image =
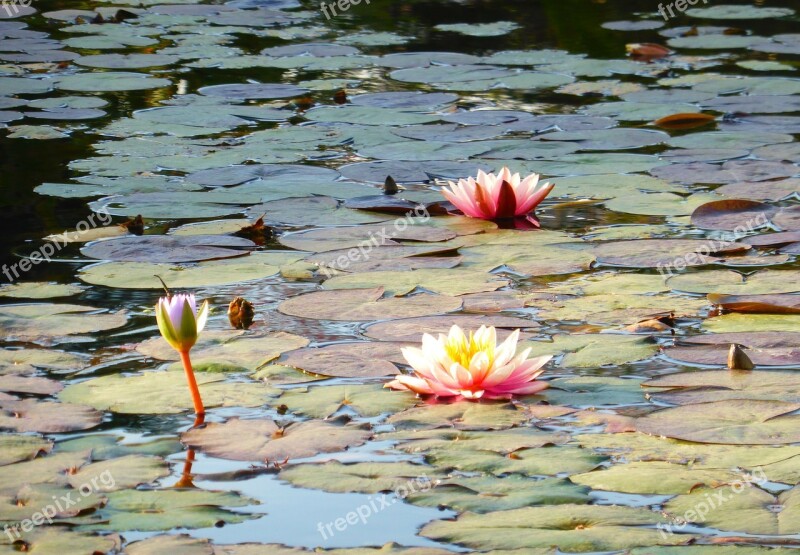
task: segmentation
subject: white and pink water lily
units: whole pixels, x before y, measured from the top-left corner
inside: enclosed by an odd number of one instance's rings
[[[209,310],[208,301],[204,302],[198,313],[194,294],[176,294],[160,298],[156,306],[156,320],[162,336],[179,354],[183,365],[196,414],[201,418],[205,413],[204,407],[189,356],[190,351],[197,341],[199,335],[206,323]]]
[[[160,298],[156,307],[156,316],[159,329],[162,335],[173,348],[180,352],[190,350],[197,340],[199,334],[204,327],[208,316],[208,301],[204,302],[198,314],[195,296],[191,294],[176,294],[169,297]]]
[[[517,354],[517,347],[520,331],[516,330],[498,347],[495,327],[483,326],[476,332],[467,336],[461,328],[454,324],[447,335],[441,334],[436,338],[429,334],[423,334],[421,349],[410,347],[402,348],[403,355],[414,371],[414,375],[400,375],[385,386],[400,390],[409,390],[422,395],[434,395],[438,397],[452,397],[459,396],[469,399],[492,398],[509,398],[515,395],[530,395],[547,388],[548,383],[536,380],[543,371],[542,367],[553,357],[549,356],[529,358],[530,347]]]
[[[458,183],[448,182],[449,188],[445,187],[440,191],[447,199],[467,216],[486,220],[507,219],[528,215],[542,202],[553,189],[554,184],[548,183],[539,186],[540,174],[532,174],[522,180],[519,173],[512,174],[509,168],[505,167],[496,174],[491,173],[487,174],[479,170],[476,178],[461,179]]]

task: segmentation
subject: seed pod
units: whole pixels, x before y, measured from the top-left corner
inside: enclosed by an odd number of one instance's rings
[[[728,356],[727,365],[730,370],[752,370],[755,366],[751,360],[741,347],[739,344],[731,344]]]
[[[254,309],[252,304],[243,298],[237,297],[229,304],[228,314],[229,320],[232,326],[236,329],[249,329],[253,322],[254,316]]]

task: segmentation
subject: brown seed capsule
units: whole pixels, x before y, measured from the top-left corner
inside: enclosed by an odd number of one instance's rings
[[[144,226],[143,219],[141,215],[137,215],[134,219],[130,219],[127,221],[119,225],[128,230],[132,234],[140,236],[143,235],[144,230]]]
[[[232,326],[236,329],[249,329],[253,322],[254,314],[254,309],[252,304],[246,300],[240,297],[236,297],[229,305],[228,314],[229,320]]]
[[[731,344],[728,356],[727,365],[730,370],[752,370],[755,366],[751,360],[741,347],[739,344]]]

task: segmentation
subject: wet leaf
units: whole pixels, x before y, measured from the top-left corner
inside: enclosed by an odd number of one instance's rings
[[[271,420],[246,420],[234,418],[222,423],[210,423],[203,428],[191,430],[183,434],[181,439],[185,444],[199,449],[210,456],[233,460],[256,461],[280,461],[310,457],[320,453],[338,452],[343,451],[349,447],[361,444],[370,439],[372,433],[363,426],[343,424],[339,422],[308,421],[280,426]]]
[[[636,427],[640,432],[702,443],[714,443],[744,445],[774,445],[796,443],[800,436],[797,425],[798,417],[787,414],[800,409],[800,405],[778,401],[742,400],[735,399],[722,401],[694,404],[661,410],[637,420]]]
[[[297,296],[282,302],[279,306],[280,312],[294,316],[326,320],[367,321],[424,316],[455,311],[461,307],[462,301],[457,298],[435,295],[422,294],[406,297],[391,297],[383,298],[384,287],[368,289],[358,289],[319,291]]]

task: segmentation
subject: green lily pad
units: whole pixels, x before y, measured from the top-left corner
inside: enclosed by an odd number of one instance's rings
[[[119,374],[108,375],[69,385],[59,395],[62,400],[81,402],[101,410],[125,414],[177,414],[191,410],[191,400],[183,372],[161,372],[151,371],[135,375],[127,376]],[[254,407],[263,405],[268,398],[277,396],[278,391],[263,384],[254,382],[227,382],[222,374],[198,374],[196,378],[206,408],[237,406],[241,407],[245,406]],[[149,396],[143,396],[141,391],[147,391]]]
[[[111,313],[103,313],[94,307],[68,304],[21,304],[19,305],[6,305],[0,308],[0,324],[4,330],[6,340],[28,341],[45,344],[50,344],[69,340],[72,335],[92,333],[122,327],[128,319],[123,312]]]
[[[51,282],[24,282],[20,283],[5,285],[0,288],[0,297],[39,299],[73,296],[83,292],[85,288],[79,285],[67,284],[62,284]]]
[[[556,446],[546,446],[515,450],[508,453],[502,453],[486,448],[482,449],[475,446],[464,448],[456,443],[451,447],[445,445],[431,449],[426,454],[426,460],[435,467],[445,469],[455,469],[462,472],[479,472],[499,476],[507,474],[519,474],[527,476],[542,476],[586,472],[595,468],[606,459],[602,456],[596,455],[587,450],[572,447]]]
[[[726,370],[719,371],[715,370],[702,372],[673,374],[647,381],[642,386],[650,388],[659,388],[655,396],[657,400],[673,404],[683,405],[736,399],[769,400],[792,402],[800,402],[800,396],[796,392],[800,384],[800,377],[794,372],[760,370],[756,372],[738,372]]]
[[[329,461],[321,464],[304,464],[294,465],[282,470],[278,477],[298,487],[320,490],[328,492],[345,493],[355,492],[372,494],[381,492],[394,491],[399,487],[406,487],[410,481],[425,478],[432,479],[428,476],[436,474],[432,468],[422,465],[405,462],[365,462],[350,464],[343,464],[338,461]],[[432,487],[430,483],[425,483],[428,488]]]
[[[50,452],[53,446],[52,442],[36,436],[3,433],[0,437],[0,467],[21,461],[30,460],[42,455]]]
[[[365,384],[361,385],[329,385],[295,388],[283,393],[277,402],[287,405],[289,412],[296,413],[315,418],[326,418],[333,415],[342,409],[351,410],[364,417],[373,417],[388,413],[396,413],[415,405],[417,401],[413,394],[406,392],[395,392],[385,389],[382,384]]]
[[[762,19],[786,17],[795,14],[794,10],[788,8],[766,7],[762,7],[742,5],[719,5],[703,8],[691,8],[686,11],[686,15],[699,18],[725,20],[736,19]]]
[[[798,432],[799,416],[786,416],[791,412],[800,409],[800,405],[777,401],[732,400],[696,404],[665,409],[636,420],[636,428],[641,432],[701,443],[748,445],[776,445],[800,442],[800,432]]]
[[[508,285],[509,281],[481,272],[473,272],[461,270],[433,269],[422,269],[409,272],[394,272],[388,271],[368,272],[339,276],[326,280],[323,284],[323,288],[332,290],[345,289],[365,289],[383,286],[386,293],[393,296],[399,296],[406,295],[419,288],[443,295],[456,296],[465,294],[497,290]]]
[[[655,495],[669,495],[690,493],[694,488],[699,486],[716,487],[741,478],[741,474],[721,469],[694,469],[690,467],[664,462],[632,462],[625,464],[617,464],[606,469],[570,476],[573,482],[599,490]]]
[[[78,530],[107,531],[152,531],[169,530],[175,528],[209,528],[221,522],[229,524],[240,523],[255,517],[255,515],[227,510],[221,507],[240,507],[258,504],[256,500],[244,497],[232,492],[220,492],[199,490],[125,490],[111,493],[105,506],[79,526]]]
[[[173,288],[192,288],[239,283],[267,277],[278,273],[280,265],[296,261],[299,257],[290,253],[282,253],[258,252],[245,257],[221,260],[208,261],[190,265],[136,262],[114,262],[94,264],[83,268],[78,276],[82,281],[95,285],[129,289],[161,289],[161,283],[152,276],[158,275]]]
[[[256,335],[238,330],[226,330],[224,331],[209,331],[200,335],[191,353],[193,363],[206,364],[214,362],[232,364],[244,369],[255,370],[284,353],[307,346],[310,340],[300,336],[284,332],[279,332],[268,335]],[[179,355],[161,336],[142,341],[137,347],[137,351],[143,355],[161,360],[179,360]]]
[[[118,541],[112,536],[101,536],[72,532],[60,527],[48,527],[46,528],[38,528],[28,533],[21,533],[20,539],[26,547],[26,551],[36,553],[40,555],[60,555],[67,553],[78,555],[90,555],[110,553],[118,546]],[[13,555],[19,551],[15,546],[7,545],[5,537],[0,540],[0,554],[5,555]]]
[[[650,339],[634,336],[610,334],[579,334],[569,335],[561,334],[553,336],[552,342],[532,341],[525,342],[520,346],[524,348],[532,347],[531,356],[558,355],[565,354],[558,364],[562,367],[572,367],[583,368],[596,367],[610,364],[619,365],[646,359],[658,353],[658,345]]]
[[[521,476],[507,476],[500,478],[489,476],[485,477],[452,478],[437,483],[426,491],[411,492],[406,498],[412,504],[431,507],[447,507],[461,512],[468,511],[479,514],[538,505],[555,506],[563,504],[577,504],[589,502],[588,488],[577,486],[564,479],[550,478],[538,480]]]
[[[425,526],[419,534],[433,540],[455,543],[475,549],[520,549],[558,547],[560,551],[574,552],[616,551],[638,546],[682,544],[690,540],[692,536],[682,535],[662,536],[652,525],[668,522],[664,517],[645,509],[613,506],[581,505],[560,505],[552,507],[530,507],[481,515],[468,512],[455,520],[435,521]]]
[[[793,534],[800,523],[800,489],[794,488],[775,495],[765,491],[746,481],[741,481],[738,484],[712,490],[706,488],[696,490],[689,494],[679,496],[666,503],[665,510],[684,521],[695,523],[721,530],[741,532],[758,535],[777,536]],[[707,506],[707,514],[698,514],[704,511]],[[700,502],[706,503],[701,507]]]
[[[59,78],[56,83],[56,87],[61,90],[83,92],[106,92],[127,91],[146,90],[166,87],[171,85],[171,80],[162,78],[155,78],[145,74],[118,72],[104,72],[102,73],[81,73]]]
[[[445,428],[456,428],[462,430],[495,430],[509,428],[524,423],[528,418],[524,411],[508,403],[474,403],[463,401],[451,404],[422,405],[391,416],[387,421],[398,430],[411,430]]]
[[[492,37],[505,35],[519,28],[519,25],[513,22],[505,21],[499,21],[492,23],[482,23],[442,24],[436,25],[435,28],[441,31],[453,32],[469,36],[484,37]]]
[[[371,289],[354,289],[319,291],[297,296],[284,301],[279,306],[279,312],[294,316],[328,320],[365,321],[424,316],[455,311],[461,308],[462,301],[457,298],[435,295],[422,294],[404,297],[392,297],[382,298],[384,291],[383,286]]]

